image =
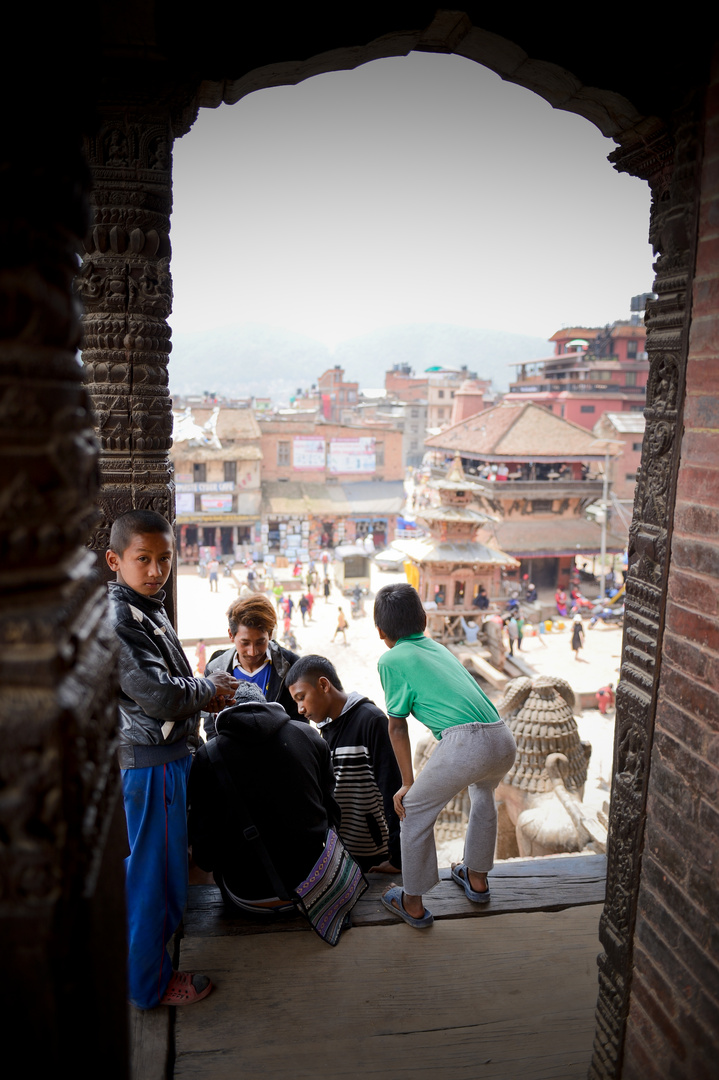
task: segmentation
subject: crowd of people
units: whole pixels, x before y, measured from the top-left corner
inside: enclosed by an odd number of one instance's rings
[[[111,623],[119,645],[120,716],[119,753],[129,846],[126,868],[129,1000],[140,1009],[199,1002],[213,987],[207,975],[172,970],[167,944],[180,922],[188,890],[188,844],[199,867],[212,873],[228,908],[249,918],[276,919],[295,909],[293,893],[325,850],[334,829],[363,872],[402,875],[403,885],[390,884],[381,903],[412,927],[427,928],[434,919],[423,898],[439,880],[433,825],[444,804],[468,787],[471,806],[463,861],[452,868],[452,877],[472,903],[487,903],[497,827],[494,789],[515,761],[515,739],[473,677],[449,651],[425,635],[426,615],[416,590],[408,584],[387,585],[376,594],[373,620],[386,649],[378,663],[388,716],[357,690],[346,690],[333,663],[319,655],[301,657],[275,640],[278,610],[263,594],[240,597],[228,609],[228,646],[207,659],[204,641],[195,652],[201,673],[194,674],[162,604],[174,556],[174,538],[166,520],[152,511],[135,510],[113,524],[106,561],[117,579],[109,585]],[[410,713],[433,732],[439,742],[427,765],[414,777],[407,723]],[[201,715],[206,741],[198,736]]]

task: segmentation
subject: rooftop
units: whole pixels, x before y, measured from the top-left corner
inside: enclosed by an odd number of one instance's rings
[[[603,458],[613,445],[606,440],[600,440],[580,426],[555,415],[533,402],[505,402],[479,413],[428,438],[425,443],[426,447],[458,452],[464,456],[491,461],[569,461],[573,460],[582,461]]]

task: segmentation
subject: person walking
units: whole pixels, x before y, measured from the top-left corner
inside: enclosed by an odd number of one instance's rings
[[[341,607],[338,607],[338,620],[336,629],[332,639],[333,644],[338,633],[342,633],[345,645],[348,644],[346,635],[347,621],[345,616]]]
[[[575,661],[579,661],[579,652],[584,644],[584,632],[581,617],[577,615],[573,619],[572,632],[571,647],[574,652]]]

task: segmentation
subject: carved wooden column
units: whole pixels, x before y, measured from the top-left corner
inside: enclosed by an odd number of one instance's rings
[[[103,863],[119,786],[113,757],[116,719],[113,646],[106,631],[104,591],[94,572],[95,556],[84,546],[96,518],[97,446],[78,355],[80,325],[71,287],[87,216],[88,173],[82,161],[80,124],[73,125],[68,104],[54,116],[46,98],[34,109],[20,95],[15,119],[19,136],[7,131],[0,148],[2,299],[0,306],[0,834],[0,931],[3,945],[0,1002],[5,1030],[29,1075],[51,1075],[70,1060],[77,1075],[91,1075],[101,1059],[114,1077],[125,1073],[123,882],[119,873],[105,896],[98,898],[108,880]]]
[[[696,245],[699,162],[699,110],[691,104],[682,115],[675,117],[670,134],[658,124],[655,132],[641,132],[641,139],[628,138],[623,148],[610,156],[616,168],[648,180],[652,189],[651,240],[658,255],[654,288],[658,298],[647,308],[647,347],[651,365],[647,391],[645,438],[630,530],[623,659],[617,701],[606,902],[600,925],[600,939],[605,952],[599,956],[599,991],[594,1053],[589,1075],[592,1080],[610,1080],[621,1075],[623,1045],[631,985],[633,941],[643,845],[650,760],[659,677],[682,418],[690,313],[689,307]]]
[[[91,546],[102,554],[107,547],[110,525],[122,513],[133,508],[154,509],[174,525],[174,489],[169,453],[172,423],[167,370],[171,333],[166,321],[171,310],[170,239],[172,130],[169,112],[105,107],[97,134],[85,142],[93,180],[92,203],[93,221],[85,239],[85,256],[75,285],[83,303],[83,357],[101,445],[100,459],[102,486],[99,501],[102,518],[94,534]]]

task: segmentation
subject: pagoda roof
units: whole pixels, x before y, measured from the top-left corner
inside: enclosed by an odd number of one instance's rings
[[[424,441],[427,447],[439,449],[486,461],[506,462],[510,461],[561,462],[600,459],[608,453],[617,453],[620,448],[606,440],[598,439],[589,431],[579,425],[555,415],[545,408],[532,402],[504,401],[498,405],[479,413],[447,428]]]
[[[419,563],[445,563],[469,565],[501,566],[511,570],[520,564],[514,557],[502,551],[478,541],[459,542],[441,541],[432,537],[423,537],[418,539],[394,542],[394,547],[405,554],[413,561]]]

